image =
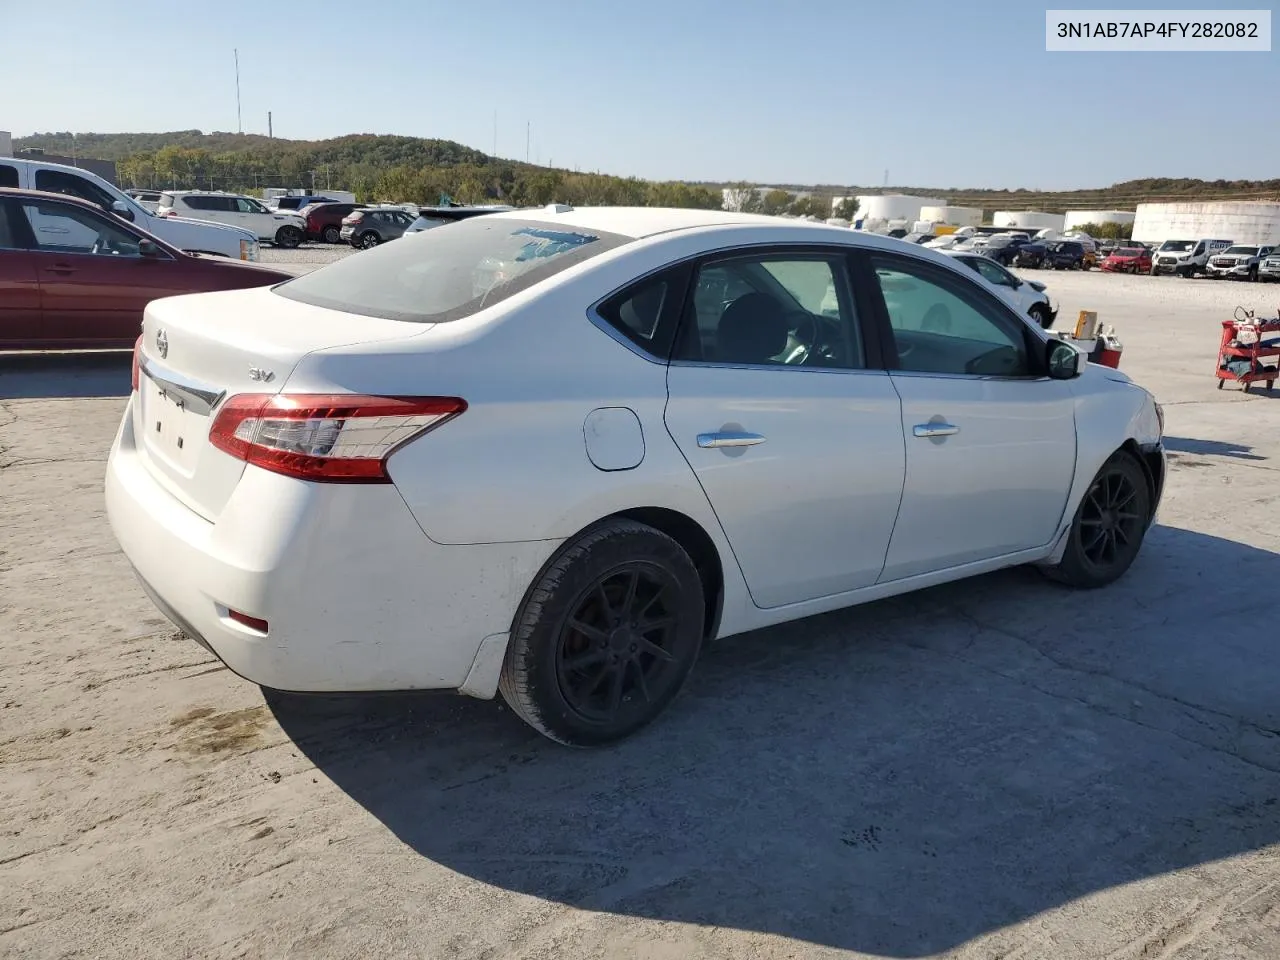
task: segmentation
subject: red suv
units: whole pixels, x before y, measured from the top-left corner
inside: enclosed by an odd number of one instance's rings
[[[335,244],[341,242],[341,227],[343,218],[358,209],[363,209],[363,204],[338,202],[327,202],[309,205],[299,212],[306,219],[306,238]]]

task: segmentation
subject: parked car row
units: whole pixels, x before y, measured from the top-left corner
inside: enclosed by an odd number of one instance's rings
[[[182,294],[265,286],[290,279],[292,275],[227,258],[190,254],[93,203],[63,194],[28,190],[0,189],[0,349],[64,349],[129,347],[138,338],[145,306],[154,299]]]
[[[44,191],[77,197],[92,204],[109,215],[134,224],[147,233],[182,251],[213,255],[248,261],[259,259],[259,240],[256,233],[238,226],[184,218],[163,218],[137,200],[88,170],[27,158],[0,157],[0,188]],[[93,234],[68,225],[73,232],[65,241],[87,247],[92,245]],[[54,228],[49,224],[37,224],[38,234]]]

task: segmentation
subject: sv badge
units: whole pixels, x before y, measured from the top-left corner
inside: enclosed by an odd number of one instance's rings
[[[248,375],[251,380],[259,382],[270,382],[274,377],[274,372],[267,369],[255,367],[248,368]]]

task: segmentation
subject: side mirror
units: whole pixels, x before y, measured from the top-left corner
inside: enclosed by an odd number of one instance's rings
[[[151,240],[143,238],[139,240],[138,248],[139,256],[143,258],[157,258],[160,253],[160,248]]]
[[[1048,374],[1051,379],[1064,380],[1072,379],[1080,376],[1087,361],[1086,355],[1074,346],[1062,340],[1052,339],[1047,342],[1045,359]]]
[[[117,200],[112,203],[111,208],[112,213],[128,221],[132,222],[135,218],[132,209],[122,201]]]

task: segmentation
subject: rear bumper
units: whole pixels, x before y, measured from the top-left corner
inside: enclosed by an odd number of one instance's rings
[[[529,582],[557,544],[549,542],[452,546],[437,545],[422,532],[393,485],[310,484],[249,467],[215,524],[205,521],[155,482],[136,447],[131,399],[109,458],[106,479],[106,505],[111,528],[149,597],[166,616],[246,680],[285,691],[332,692],[463,688],[474,695],[493,696],[509,627]],[[268,621],[265,635],[230,618],[229,609]]]

